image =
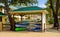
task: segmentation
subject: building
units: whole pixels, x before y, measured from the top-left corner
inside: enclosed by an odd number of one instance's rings
[[[45,31],[46,27],[46,14],[47,14],[49,13],[45,10],[39,7],[35,6],[30,6],[32,7],[25,7],[21,8],[11,11],[10,10],[10,15],[11,13],[12,17],[20,16],[20,18],[18,17],[20,21],[23,21],[23,17],[22,19],[23,15],[26,19],[26,15],[28,17],[33,17],[31,18],[27,18],[31,20],[30,21],[35,19],[35,22],[36,21],[35,17],[36,19],[36,16],[39,18],[38,15],[40,16],[40,19],[37,19],[40,20],[42,27],[42,31]],[[3,20],[2,24],[3,23],[7,22],[5,20],[5,16],[2,20]]]

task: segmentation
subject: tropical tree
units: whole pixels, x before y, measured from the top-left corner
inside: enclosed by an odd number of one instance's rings
[[[7,11],[5,12],[8,16],[11,27],[11,29],[13,32],[15,28],[14,25],[15,27],[15,22],[13,18],[12,18],[10,13],[8,12],[10,11],[9,7],[10,5],[14,5],[21,4],[19,5],[24,4],[27,6],[28,4],[32,4],[37,3],[37,0],[0,0],[0,3],[3,3],[4,5],[4,9]]]
[[[60,7],[59,8],[60,0],[48,0],[48,4],[51,6],[49,6],[51,11],[52,11],[53,16],[54,20],[54,29],[56,26],[58,30],[59,27],[58,16],[59,9]]]

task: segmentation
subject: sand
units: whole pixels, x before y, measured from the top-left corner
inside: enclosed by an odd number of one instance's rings
[[[0,32],[0,37],[60,37],[60,31],[58,31],[53,29],[47,29],[46,32],[13,32],[9,31],[11,32],[7,31]],[[49,26],[47,26],[47,28],[51,27]]]
[[[0,37],[60,37],[60,32],[0,32]]]

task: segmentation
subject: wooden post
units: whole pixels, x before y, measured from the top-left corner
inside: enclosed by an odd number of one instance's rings
[[[5,16],[2,16],[2,22],[4,25],[5,21]]]
[[[25,16],[23,15],[25,14],[19,16],[21,16],[21,24],[23,21],[22,17]]]
[[[0,22],[0,31],[4,30],[2,28],[2,22]]]

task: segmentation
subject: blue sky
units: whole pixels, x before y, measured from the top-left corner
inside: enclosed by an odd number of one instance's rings
[[[48,0],[38,0],[38,6],[44,8],[46,8],[46,5],[45,5],[47,1]]]
[[[38,0],[38,3],[40,4],[44,4],[48,1],[46,0]]]

